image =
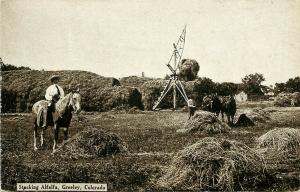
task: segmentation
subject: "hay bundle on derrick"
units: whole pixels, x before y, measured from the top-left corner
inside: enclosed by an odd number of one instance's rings
[[[186,122],[183,129],[176,130],[178,131],[176,132],[186,133],[190,132],[191,133],[199,132],[204,133],[209,133],[207,134],[214,133],[221,133],[228,132],[230,129],[230,127],[225,123],[219,120],[216,115],[210,112],[204,111],[196,111],[194,115]]]
[[[138,107],[136,108],[142,109],[143,107],[141,100],[141,94],[137,89],[133,87],[116,86],[114,87],[109,87],[104,89],[99,93],[99,97],[101,102],[101,111],[107,111],[113,109],[128,109],[134,107]]]
[[[300,106],[300,94],[299,92],[295,92],[293,93],[282,93],[278,94],[275,98],[274,105],[277,106],[283,107],[296,106]]]
[[[209,137],[207,137],[190,146],[178,152],[174,157],[169,167],[165,170],[165,174],[159,179],[158,184],[161,188],[176,190],[186,190],[201,191],[205,190],[218,191],[228,191],[253,189],[257,183],[264,181],[265,177],[264,173],[265,165],[263,159],[254,151],[245,145],[239,142]]]
[[[182,60],[178,67],[179,71],[179,78],[184,81],[192,81],[196,79],[197,77],[198,72],[200,68],[198,62],[196,60],[192,59],[182,59]]]
[[[94,128],[89,128],[89,129],[82,131],[74,136],[61,148],[57,151],[57,155],[64,158],[69,158],[73,159],[86,158],[105,157],[105,156],[128,151],[126,145],[119,136],[111,133],[107,133],[101,130]]]
[[[258,138],[258,142],[257,146],[260,150],[261,152],[265,152],[272,156],[284,155],[285,154],[300,151],[300,131],[299,129],[291,128],[276,128],[274,129],[269,131],[263,135]]]

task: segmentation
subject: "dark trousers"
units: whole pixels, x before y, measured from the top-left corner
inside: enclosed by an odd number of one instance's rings
[[[189,117],[188,119],[190,119],[190,117],[192,117],[194,115],[196,108],[197,107],[188,107]]]
[[[53,100],[52,99],[50,106],[48,106],[47,113],[47,123],[48,125],[53,126],[53,112],[55,112],[55,103],[57,103]]]

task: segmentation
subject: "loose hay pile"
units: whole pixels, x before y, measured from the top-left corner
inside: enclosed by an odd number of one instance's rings
[[[161,188],[176,190],[191,190],[200,191],[204,190],[221,191],[245,190],[256,188],[254,186],[265,180],[265,176],[264,172],[265,166],[263,159],[254,151],[245,145],[241,143],[234,141],[213,138],[211,137],[206,137],[198,142],[178,152],[173,159],[171,165],[165,170],[165,174],[159,179],[158,184]]]
[[[176,131],[179,132],[185,133],[189,132],[193,133],[195,132],[208,133],[221,133],[228,132],[230,129],[230,127],[225,123],[219,120],[216,115],[210,112],[204,111],[196,111],[193,117],[186,122],[183,129],[180,129]]]
[[[255,123],[266,123],[269,119],[270,121],[270,116],[269,112],[259,107],[258,107],[256,108],[255,108],[248,110],[243,111],[244,114],[248,117]]]
[[[238,121],[233,125],[236,127],[244,127],[253,126],[255,125],[253,121],[248,117],[247,118],[246,114],[241,114],[238,119]]]
[[[265,151],[271,155],[273,154],[275,156],[279,155],[283,155],[289,153],[300,151],[300,131],[299,129],[291,128],[276,128],[274,129],[269,131],[260,137],[258,139],[258,143],[257,147],[263,152]]]
[[[295,92],[293,93],[282,93],[278,94],[275,98],[274,105],[277,106],[283,107],[296,106],[300,106],[300,94],[299,92]]]
[[[127,151],[126,145],[121,138],[116,135],[111,133],[107,133],[101,130],[94,128],[90,128],[77,134],[70,139],[63,147],[58,150],[57,154],[62,157],[65,158],[77,159],[82,158],[88,158],[103,157],[109,155]]]

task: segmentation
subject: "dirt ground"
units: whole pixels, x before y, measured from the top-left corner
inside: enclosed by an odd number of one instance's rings
[[[84,112],[73,118],[70,129],[70,136],[74,135],[80,131],[91,127],[100,129],[117,134],[128,144],[129,153],[93,159],[64,160],[55,155],[51,155],[52,143],[52,131],[50,127],[45,131],[45,145],[37,151],[33,151],[33,126],[31,115],[27,113],[19,114],[1,114],[1,151],[2,155],[1,170],[2,189],[11,190],[16,190],[16,183],[32,182],[36,183],[43,182],[78,182],[107,183],[110,191],[155,190],[155,183],[162,173],[162,168],[170,163],[173,154],[187,146],[208,135],[200,134],[180,134],[175,131],[182,128],[188,117],[187,112],[175,111],[161,111],[157,112],[147,111],[117,111],[101,113],[90,113]],[[242,142],[251,147],[255,147],[257,137],[276,127],[285,127],[300,128],[300,107],[286,108],[273,107],[267,104],[259,105],[259,103],[251,105],[239,105],[238,114],[248,108],[261,106],[270,113],[271,118],[268,122],[249,127],[233,128],[230,133],[213,135],[215,137],[236,140]],[[260,188],[256,188],[252,190],[300,190],[300,154],[291,154],[289,157],[272,162],[267,162],[267,170],[270,174],[270,182]],[[60,131],[59,143],[61,143],[64,135]]]

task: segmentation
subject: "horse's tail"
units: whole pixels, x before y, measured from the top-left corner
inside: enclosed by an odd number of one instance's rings
[[[41,117],[43,112],[43,110],[44,109],[40,108],[39,107],[36,120],[37,122],[36,123],[38,127],[42,126],[40,125],[41,121]]]
[[[36,123],[38,127],[45,126],[46,124],[47,113],[45,108],[43,107],[39,107],[37,114]],[[43,125],[41,125],[41,124],[41,119],[43,123]]]

